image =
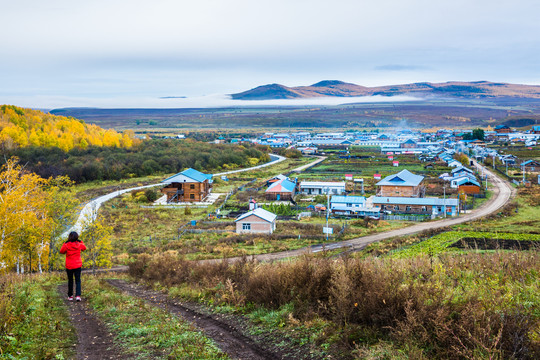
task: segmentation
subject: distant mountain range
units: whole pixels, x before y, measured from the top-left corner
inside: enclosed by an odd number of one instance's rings
[[[425,82],[374,87],[367,87],[336,80],[325,80],[309,86],[288,87],[280,84],[271,84],[259,86],[253,89],[231,95],[233,99],[242,100],[298,99],[320,97],[350,97],[379,95],[384,96],[407,95],[421,97],[430,97],[428,96],[459,98],[493,98],[506,97],[519,98],[540,99],[540,86],[490,82],[486,81],[431,83]]]

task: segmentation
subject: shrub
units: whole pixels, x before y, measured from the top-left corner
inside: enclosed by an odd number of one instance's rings
[[[538,358],[540,354],[540,342],[534,334],[540,324],[535,310],[540,304],[536,295],[540,290],[537,274],[540,270],[539,254],[535,252],[472,254],[460,256],[441,256],[433,262],[427,257],[403,259],[372,258],[362,259],[331,259],[306,256],[294,261],[269,264],[261,264],[245,259],[232,264],[221,262],[193,263],[166,255],[151,258],[143,256],[130,266],[130,274],[170,286],[187,285],[203,288],[212,301],[225,302],[236,306],[246,303],[275,309],[292,304],[295,318],[307,320],[317,315],[342,326],[346,342],[352,347],[365,341],[361,333],[367,333],[380,340],[390,340],[402,349],[414,349],[415,355],[418,350],[427,358],[463,359],[468,358]]]
[[[157,200],[159,196],[157,192],[153,189],[147,189],[144,194],[149,202],[153,202]]]

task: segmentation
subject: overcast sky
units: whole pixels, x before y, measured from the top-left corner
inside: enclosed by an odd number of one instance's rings
[[[326,79],[336,79],[369,86],[422,81],[483,80],[533,84],[540,84],[540,0],[526,0],[252,0],[0,0],[0,103],[49,108],[63,106],[159,106],[159,96],[196,96],[234,93],[267,83],[279,83],[290,86],[307,85]],[[168,106],[175,106],[174,102],[167,101]]]

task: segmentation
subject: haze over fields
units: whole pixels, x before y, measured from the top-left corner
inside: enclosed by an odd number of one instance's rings
[[[365,2],[342,0],[331,2],[321,0],[256,2],[246,0],[181,2],[170,0],[143,1],[99,0],[89,2],[21,0],[2,3],[0,19],[4,31],[0,31],[0,102],[22,106],[48,108],[72,106],[117,107],[192,107],[210,103],[214,106],[233,106],[222,94],[238,93],[265,84],[277,83],[286,85],[313,84],[324,79],[337,79],[367,87],[424,82],[439,83],[449,81],[486,81],[522,84],[540,84],[539,50],[540,41],[539,2],[532,0],[471,1],[463,0],[439,2],[421,0]]]

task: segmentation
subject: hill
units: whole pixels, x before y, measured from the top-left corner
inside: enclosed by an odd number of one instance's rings
[[[323,97],[327,96],[348,97],[381,95],[382,96],[409,95],[421,97],[428,97],[433,96],[455,98],[497,98],[504,97],[519,98],[540,99],[540,86],[503,83],[495,83],[486,81],[431,83],[426,82],[407,84],[372,87],[367,87],[335,80],[325,80],[309,86],[288,87],[280,84],[263,85],[240,93],[231,94],[233,99],[242,100],[258,100],[304,98]]]
[[[135,140],[132,130],[123,133],[119,133],[111,129],[107,130],[95,125],[87,124],[83,121],[72,117],[58,116],[31,109],[25,109],[10,105],[1,105],[0,110],[0,143],[5,150],[29,146],[46,147],[57,147],[67,152],[75,147],[85,148],[90,145],[99,146],[122,147],[130,148]]]

